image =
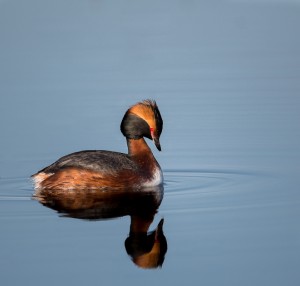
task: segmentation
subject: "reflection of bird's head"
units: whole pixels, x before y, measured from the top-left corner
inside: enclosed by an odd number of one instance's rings
[[[154,268],[161,267],[164,261],[164,258],[167,251],[167,242],[165,237],[163,233],[163,224],[164,220],[162,219],[155,230],[149,233],[131,233],[129,237],[125,240],[125,245],[127,253],[131,256],[134,263],[138,266],[142,268],[149,269]]]

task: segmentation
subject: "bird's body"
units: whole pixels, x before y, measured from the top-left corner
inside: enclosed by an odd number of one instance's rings
[[[157,106],[155,102],[150,100],[145,100],[131,107],[124,115],[121,125],[122,134],[127,138],[128,154],[110,151],[96,150],[92,150],[76,152],[62,157],[52,164],[32,176],[34,181],[36,190],[47,189],[55,189],[59,190],[79,188],[85,188],[90,189],[106,187],[134,187],[155,186],[163,183],[163,175],[160,167],[144,138],[145,137],[152,139],[159,151],[160,149],[159,137],[161,133],[163,122]]]

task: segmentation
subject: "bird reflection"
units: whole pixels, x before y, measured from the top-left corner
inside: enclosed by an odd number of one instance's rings
[[[34,198],[45,206],[55,210],[63,217],[68,217],[87,220],[102,220],[115,218],[129,215],[131,219],[129,235],[125,241],[125,247],[128,254],[136,265],[142,268],[157,268],[162,266],[167,249],[167,241],[163,232],[163,224],[165,220],[161,219],[157,226],[153,231],[149,232],[150,226],[160,205],[163,198],[163,186],[138,189],[105,189],[97,190],[75,189],[67,191],[50,190],[44,189],[35,193]]]

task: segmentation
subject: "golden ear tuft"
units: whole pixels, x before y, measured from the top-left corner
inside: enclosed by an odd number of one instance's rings
[[[148,100],[144,100],[132,106],[129,110],[129,112],[134,114],[140,117],[146,121],[151,128],[155,128],[156,126],[154,109],[157,108],[155,101],[147,99]]]
[[[150,128],[152,128],[157,137],[159,138],[163,128],[163,121],[160,112],[156,103],[155,100],[147,99],[146,99],[132,106],[128,111],[130,113],[134,114],[139,117],[146,121]]]

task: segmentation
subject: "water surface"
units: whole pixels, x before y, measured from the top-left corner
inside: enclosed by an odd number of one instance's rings
[[[299,1],[155,1],[32,1],[0,1],[0,128],[1,132],[0,165],[0,253],[1,285],[44,285],[63,284],[154,285],[296,285],[300,278],[299,271],[300,238],[299,219],[300,74]],[[129,106],[145,98],[156,99],[164,120],[164,128],[161,139],[162,152],[155,151],[153,142],[148,142],[163,169],[165,180],[159,203],[153,205],[148,199],[157,196],[134,196],[133,201],[103,199],[103,195],[87,197],[98,207],[74,214],[56,197],[48,203],[35,198],[29,176],[64,155],[78,150],[99,149],[126,152],[126,143],[118,128],[124,113]],[[156,233],[165,245],[162,267],[149,269],[139,268],[137,255],[153,249]],[[155,210],[146,216],[136,213],[135,204],[142,206],[144,202]],[[132,236],[132,220],[145,227],[142,235]],[[81,200],[77,206],[86,205],[86,197],[67,197],[67,203]]]

